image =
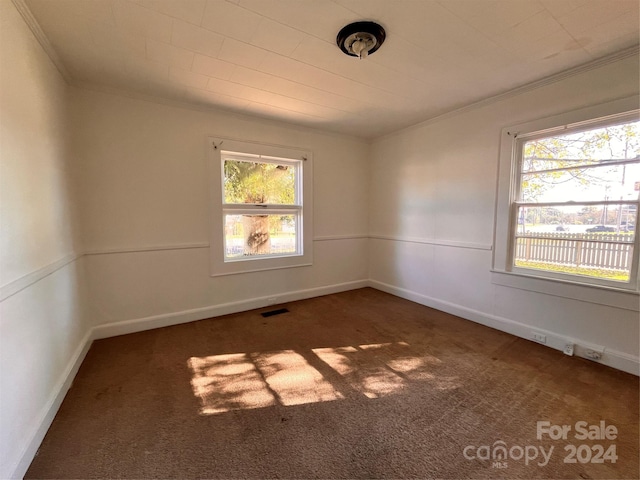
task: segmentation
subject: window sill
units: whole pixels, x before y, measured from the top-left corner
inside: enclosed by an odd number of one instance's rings
[[[312,266],[313,263],[311,254],[293,256],[273,257],[261,259],[242,260],[229,262],[221,262],[213,264],[211,269],[210,276],[213,277],[230,275],[283,269]]]
[[[492,284],[566,298],[633,311],[640,312],[640,292],[607,286],[593,285],[563,280],[503,271],[493,269],[492,274]]]

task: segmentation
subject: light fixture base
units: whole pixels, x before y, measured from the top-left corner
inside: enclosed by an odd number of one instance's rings
[[[336,39],[336,43],[343,52],[349,56],[358,57],[362,59],[378,50],[386,38],[386,33],[383,27],[375,22],[367,21],[361,21],[352,23],[342,28],[338,34]]]

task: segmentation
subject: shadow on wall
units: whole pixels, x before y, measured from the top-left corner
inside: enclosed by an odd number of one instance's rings
[[[456,377],[437,376],[433,369],[443,362],[424,352],[416,352],[407,342],[396,342],[328,348],[316,348],[306,351],[284,350],[269,352],[229,354],[190,358],[187,363],[193,374],[191,382],[194,394],[201,402],[200,414],[209,415],[238,410],[261,408],[278,405],[287,406],[341,400],[349,396],[358,395],[373,399],[400,393],[412,382],[429,382],[434,390],[449,390],[460,386]]]

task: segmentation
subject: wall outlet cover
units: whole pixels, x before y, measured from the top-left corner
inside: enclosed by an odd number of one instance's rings
[[[587,349],[585,352],[585,356],[590,359],[593,360],[599,360],[602,358],[603,352],[596,350],[591,349]]]
[[[540,343],[546,344],[546,335],[543,334],[538,332],[532,332],[532,339],[537,342]]]

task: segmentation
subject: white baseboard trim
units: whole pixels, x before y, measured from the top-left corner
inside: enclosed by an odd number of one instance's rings
[[[53,390],[48,401],[44,405],[26,444],[13,469],[8,470],[13,472],[10,478],[22,479],[26,473],[38,450],[73,381],[93,341],[92,330],[89,330],[80,342]]]
[[[277,294],[239,301],[169,313],[111,323],[94,327],[93,334],[95,339],[100,339],[185,323],[265,307],[271,305],[294,301],[361,288],[369,286],[368,280],[356,281]]]
[[[546,346],[559,350],[569,341],[576,345],[576,356],[583,356],[587,348],[603,348],[582,341],[569,338],[505,318],[492,315],[426,296],[422,294],[374,280],[360,280],[278,294],[177,312],[129,320],[93,327],[81,341],[52,392],[49,401],[45,404],[22,452],[12,471],[10,478],[23,478],[49,428],[91,345],[94,340],[184,323],[248,310],[366,287],[371,287],[414,302],[529,340],[532,329],[547,336]],[[635,356],[605,348],[602,359],[598,362],[635,375],[640,375],[640,359]]]
[[[130,320],[93,327],[83,338],[68,363],[64,371],[43,408],[24,448],[19,458],[8,472],[14,472],[8,477],[19,479],[23,478],[44,438],[91,345],[94,340],[189,322],[234,313],[265,307],[271,305],[289,302],[361,288],[369,286],[368,280],[356,281],[290,292],[223,304]]]
[[[573,343],[575,347],[574,355],[586,358],[585,351],[589,349],[604,350],[602,358],[597,362],[625,372],[640,376],[640,358],[635,356],[589,343],[579,339],[569,338],[553,332],[505,318],[489,314],[448,302],[440,300],[415,292],[371,279],[368,286],[385,292],[483,325],[532,341],[531,334],[533,330],[546,336],[546,343],[542,345],[562,351],[566,343]]]

